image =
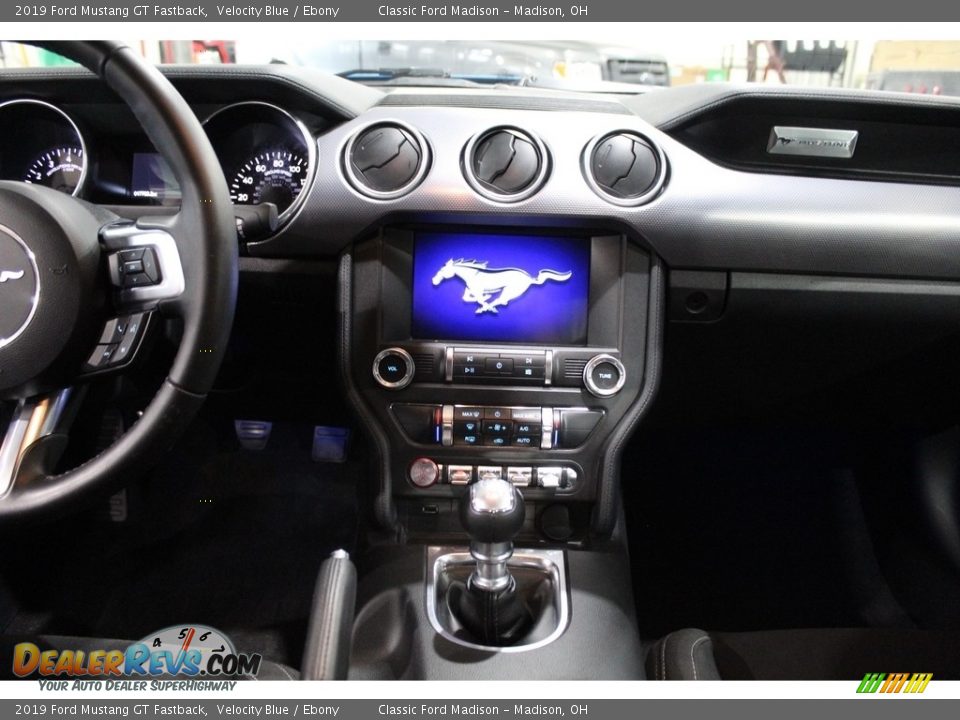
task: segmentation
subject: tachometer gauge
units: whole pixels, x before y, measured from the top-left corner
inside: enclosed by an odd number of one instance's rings
[[[230,182],[230,196],[235,204],[257,204],[267,202],[275,204],[279,214],[283,214],[293,203],[304,187],[308,176],[308,162],[299,152],[283,149],[270,149],[259,153],[241,166]]]
[[[23,182],[42,185],[70,194],[75,192],[83,177],[85,160],[82,148],[74,146],[58,146],[44,152],[34,159],[25,172]]]

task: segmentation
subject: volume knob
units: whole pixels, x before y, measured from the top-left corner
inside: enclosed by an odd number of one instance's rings
[[[373,364],[373,374],[376,381],[385,388],[397,390],[407,387],[413,379],[415,371],[415,364],[410,354],[402,348],[394,347],[381,351],[375,358]]]

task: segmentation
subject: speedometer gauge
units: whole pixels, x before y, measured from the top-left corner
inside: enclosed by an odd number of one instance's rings
[[[291,206],[304,187],[308,174],[308,162],[300,153],[285,149],[271,149],[259,153],[241,166],[230,182],[230,196],[235,204],[257,204],[267,202],[275,204],[280,215]]]
[[[227,106],[213,113],[203,124],[220,162],[233,203],[238,206],[276,205],[277,221],[266,231],[271,234],[292,221],[309,196],[317,165],[318,141],[305,124],[286,111],[274,105],[258,101],[248,101]],[[252,239],[243,228],[241,234],[247,243]]]
[[[48,150],[36,157],[26,170],[23,178],[24,182],[43,185],[70,194],[74,193],[83,177],[84,165],[84,156],[82,148],[74,146],[59,146]]]

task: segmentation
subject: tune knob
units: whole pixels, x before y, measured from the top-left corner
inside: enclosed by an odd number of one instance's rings
[[[373,361],[373,374],[376,381],[385,388],[397,390],[407,387],[413,379],[415,371],[415,364],[410,354],[402,348],[395,347],[382,350]]]
[[[600,354],[593,357],[586,365],[583,372],[583,382],[588,391],[598,397],[609,397],[614,395],[622,389],[626,379],[626,371],[620,360],[610,354]]]

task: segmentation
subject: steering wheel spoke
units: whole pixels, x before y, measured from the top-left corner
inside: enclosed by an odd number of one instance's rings
[[[66,446],[68,438],[67,434],[74,415],[74,410],[82,399],[83,388],[62,388],[56,392],[19,400],[13,410],[12,415],[7,421],[0,447],[0,501],[10,495],[18,483],[26,483],[49,472],[56,463]]]

